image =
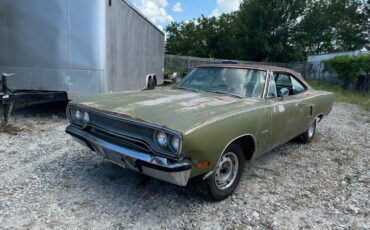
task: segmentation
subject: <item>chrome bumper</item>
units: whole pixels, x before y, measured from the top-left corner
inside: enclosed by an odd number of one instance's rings
[[[113,144],[106,140],[101,139],[88,132],[70,125],[66,128],[66,132],[76,139],[78,142],[96,152],[100,153],[108,160],[122,167],[139,172],[152,177],[161,180],[181,186],[186,186],[190,177],[191,169],[191,162],[187,159],[176,162],[170,162],[167,158],[156,156],[155,155],[141,152],[121,146]]]

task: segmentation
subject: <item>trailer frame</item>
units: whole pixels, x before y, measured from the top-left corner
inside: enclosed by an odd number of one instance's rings
[[[0,106],[2,125],[4,129],[7,125],[12,112],[16,108],[20,108],[32,105],[54,102],[68,101],[68,97],[66,92],[60,91],[33,90],[18,90],[20,89],[15,90],[9,89],[7,85],[7,78],[13,76],[13,74],[2,73],[0,85]]]

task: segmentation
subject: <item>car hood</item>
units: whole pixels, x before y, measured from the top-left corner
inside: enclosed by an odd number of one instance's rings
[[[261,103],[264,103],[262,99],[247,98],[241,99],[219,94],[202,92],[194,92],[176,89],[170,89],[166,90],[142,91],[113,93],[91,97],[89,99],[81,101],[73,101],[71,104],[110,114],[161,126],[183,133],[185,133],[199,126],[251,108],[256,107]]]

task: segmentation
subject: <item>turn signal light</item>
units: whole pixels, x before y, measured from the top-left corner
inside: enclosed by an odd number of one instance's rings
[[[209,162],[199,162],[197,165],[198,168],[205,168],[209,166]]]

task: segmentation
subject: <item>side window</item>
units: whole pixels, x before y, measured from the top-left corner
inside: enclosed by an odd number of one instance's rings
[[[291,80],[289,75],[285,74],[282,74],[282,73],[278,75],[276,82],[276,84],[280,86],[284,86],[291,87],[292,85]]]
[[[306,88],[298,81],[296,79],[292,77],[291,80],[292,80],[293,90],[294,95],[301,93],[306,91]]]
[[[291,95],[293,94],[293,90],[290,76],[286,74],[282,73],[278,73],[278,74],[275,79],[276,83],[276,86],[278,97],[281,97],[280,92],[281,89],[283,88],[287,88],[289,91],[289,95]]]
[[[279,74],[278,74],[276,82],[277,88],[277,90],[278,94],[280,90],[282,88],[287,88],[289,91],[289,95],[296,95],[300,93],[305,92],[306,90],[305,86],[294,77],[291,75],[281,73]]]

